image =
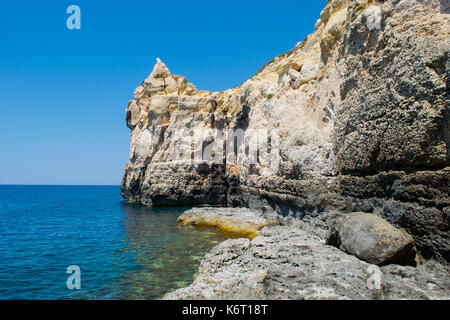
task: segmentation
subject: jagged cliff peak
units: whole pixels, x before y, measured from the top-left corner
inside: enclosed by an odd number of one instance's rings
[[[162,62],[160,58],[156,58],[156,63],[154,67],[152,72],[149,77],[152,78],[164,77],[170,75],[171,75],[171,73],[167,66]]]

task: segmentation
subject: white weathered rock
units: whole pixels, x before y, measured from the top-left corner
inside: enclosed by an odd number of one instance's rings
[[[223,92],[200,91],[183,77],[174,74],[159,60],[149,78],[135,90],[134,98],[127,110],[127,124],[132,131],[130,157],[122,183],[122,195],[128,199],[155,206],[204,204],[249,207],[299,218],[328,228],[330,223],[326,218],[330,212],[375,212],[397,227],[402,227],[414,237],[415,244],[425,257],[450,261],[449,219],[450,195],[448,84],[449,68],[449,15],[446,2],[437,0],[416,0],[356,1],[330,0],[323,10],[312,34],[294,48],[265,65],[257,74],[240,86]],[[257,156],[255,161],[232,162],[238,155],[230,154],[217,161],[202,159],[190,163],[193,151],[209,150],[211,139],[198,148],[189,138],[196,130],[213,129],[225,135],[232,130],[241,130],[249,136],[257,129],[275,133],[267,143],[278,157]],[[173,155],[181,150],[179,144],[184,145],[182,161]],[[237,149],[242,153],[247,147],[241,144]]]
[[[303,66],[300,73],[296,79],[294,84],[292,88],[297,89],[302,85],[316,79],[319,71],[318,67],[310,63],[311,62],[306,62]]]
[[[375,30],[380,30],[382,26],[382,10],[380,6],[375,5],[371,5],[367,7],[363,13],[364,16],[366,21],[366,25],[368,29],[372,31],[372,30],[377,29]]]

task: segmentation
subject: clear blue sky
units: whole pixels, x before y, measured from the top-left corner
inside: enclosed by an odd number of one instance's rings
[[[24,1],[2,0],[0,4],[0,184],[120,184],[129,153],[130,132],[125,123],[125,109],[135,89],[150,73],[157,57],[161,57],[173,73],[183,75],[200,89],[223,90],[236,86],[250,77],[264,64],[277,55],[289,50],[312,31],[326,0],[303,1],[299,0],[257,1],[250,0],[204,1],[170,1],[136,0],[118,1],[82,0],[66,1],[58,0]],[[76,3],[81,9],[82,29],[69,31],[66,27],[66,7]]]

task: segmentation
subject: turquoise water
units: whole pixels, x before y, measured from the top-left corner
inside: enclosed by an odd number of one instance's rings
[[[194,280],[201,257],[224,238],[215,233],[177,225],[176,219],[186,208],[167,208],[153,209],[124,202],[119,193],[121,187],[111,186],[0,186],[0,299],[157,299],[169,291],[186,286]],[[81,270],[81,289],[68,290],[66,283],[69,276],[66,272],[68,265],[78,265]]]

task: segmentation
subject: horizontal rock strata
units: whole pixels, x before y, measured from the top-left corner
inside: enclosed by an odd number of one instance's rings
[[[240,86],[223,92],[200,91],[183,77],[174,74],[159,60],[150,76],[137,88],[127,110],[127,124],[132,131],[130,158],[122,183],[122,195],[128,199],[152,206],[208,204],[212,205],[249,207],[263,212],[296,217],[330,229],[329,217],[352,212],[376,213],[413,236],[415,244],[424,257],[450,261],[450,201],[449,48],[449,10],[440,0],[329,0],[318,21],[314,32],[290,51],[273,59],[254,76]],[[244,140],[234,134],[243,131]],[[262,133],[255,143],[256,132]]]

